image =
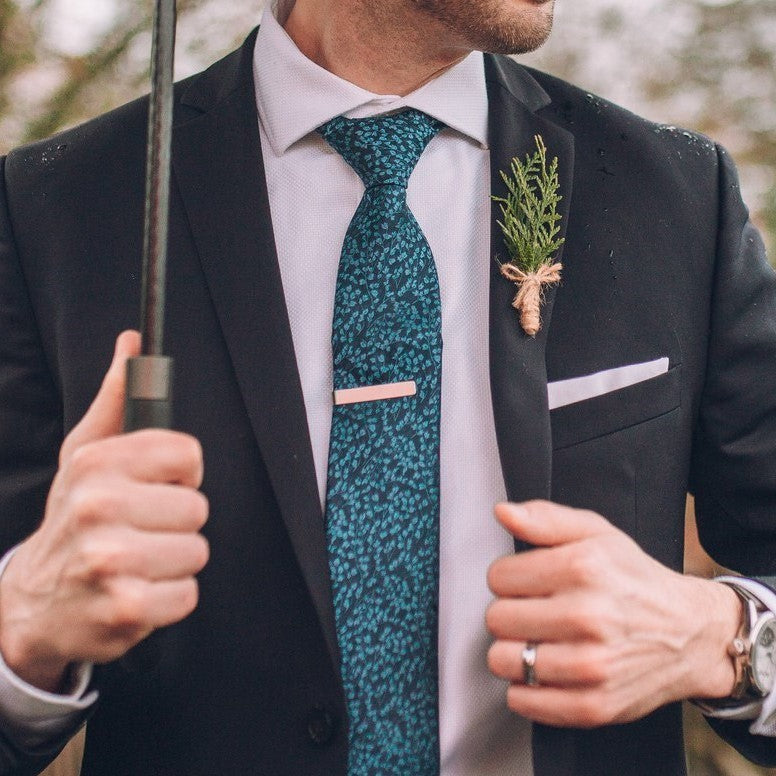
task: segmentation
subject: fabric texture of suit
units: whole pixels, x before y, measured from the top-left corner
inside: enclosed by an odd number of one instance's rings
[[[734,170],[726,154],[702,137],[653,125],[545,74],[531,72],[502,57],[487,57],[493,191],[503,189],[498,171],[533,148],[536,133],[559,160],[565,235],[563,283],[548,293],[538,338],[525,337],[510,304],[515,290],[493,267],[491,290],[491,379],[500,455],[510,499],[544,498],[601,512],[665,565],[681,568],[685,492],[695,492],[701,536],[717,561],[753,576],[776,574],[776,390],[776,279],[740,199]],[[265,190],[251,71],[253,35],[240,50],[176,88],[166,344],[176,361],[176,427],[197,436],[204,446],[211,560],[201,575],[201,605],[191,617],[166,631],[162,663],[149,673],[129,673],[118,664],[102,668],[94,678],[102,696],[87,730],[84,776],[253,774],[345,776],[347,738],[322,517]],[[138,325],[146,101],[137,101],[51,140],[18,150],[4,160],[0,214],[0,550],[9,548],[33,531],[42,514],[62,437],[79,420],[95,395],[119,330]],[[684,774],[680,706],[671,704],[634,723],[588,731],[535,727],[535,776]],[[671,360],[668,373],[609,394],[548,411],[546,383],[666,356]],[[0,730],[0,774],[33,774],[53,753],[18,752]],[[746,724],[716,725],[750,756],[776,765],[775,742],[746,734]],[[492,253],[504,255],[499,229],[493,226]]]

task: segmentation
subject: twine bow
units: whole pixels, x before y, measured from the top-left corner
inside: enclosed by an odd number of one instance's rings
[[[505,278],[518,286],[518,291],[511,305],[520,313],[520,322],[523,329],[529,336],[534,337],[541,328],[540,308],[544,297],[544,288],[559,283],[561,278],[562,263],[544,264],[534,271],[526,273],[511,263],[502,263],[500,267],[501,273]]]

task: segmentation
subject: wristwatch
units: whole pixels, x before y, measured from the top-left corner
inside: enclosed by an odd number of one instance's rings
[[[776,678],[776,615],[765,607],[759,599],[742,586],[727,578],[719,578],[718,581],[731,587],[741,600],[744,607],[744,614],[739,631],[729,646],[729,654],[733,660],[736,671],[736,682],[731,698],[738,700],[744,698],[763,698],[773,689]]]
[[[771,692],[776,682],[776,615],[745,587],[737,583],[736,577],[718,577],[716,581],[728,586],[737,594],[743,605],[743,617],[738,631],[728,647],[728,653],[732,659],[735,671],[735,684],[730,696],[720,699],[706,699],[693,701],[704,711],[712,714],[748,705],[765,697]]]

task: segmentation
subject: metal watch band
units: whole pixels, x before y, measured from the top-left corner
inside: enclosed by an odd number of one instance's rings
[[[732,660],[735,672],[735,683],[729,698],[736,701],[745,698],[752,688],[751,676],[749,671],[751,642],[751,634],[759,615],[758,604],[759,602],[744,589],[732,582],[725,580],[718,580],[732,589],[742,602],[743,606],[742,616],[738,631],[728,647],[728,654]]]

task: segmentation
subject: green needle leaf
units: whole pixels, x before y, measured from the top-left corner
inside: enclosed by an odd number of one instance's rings
[[[524,163],[517,156],[511,161],[510,174],[499,171],[507,189],[507,197],[492,196],[493,200],[498,203],[503,218],[498,223],[503,233],[510,263],[525,273],[535,272],[544,265],[551,265],[555,256],[565,241],[564,237],[556,239],[560,231],[559,223],[562,218],[557,209],[562,198],[559,194],[558,159],[554,157],[548,167],[546,146],[541,136],[536,134],[535,139],[537,150],[534,154],[527,154]]]

